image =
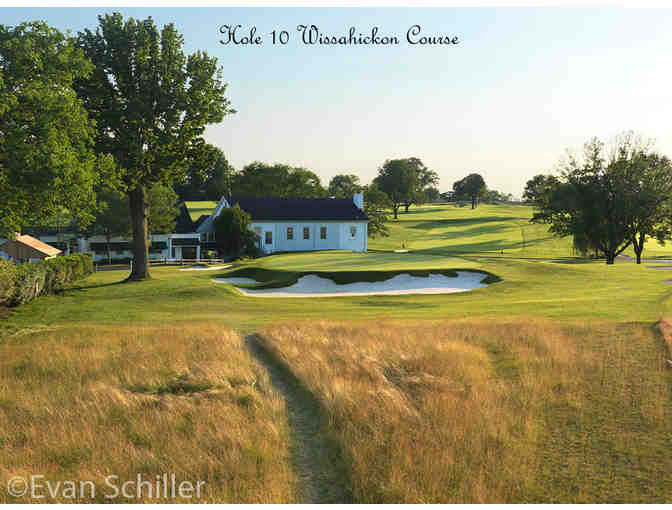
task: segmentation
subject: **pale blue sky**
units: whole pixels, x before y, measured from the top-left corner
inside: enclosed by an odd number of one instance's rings
[[[591,136],[608,138],[627,128],[656,139],[659,150],[672,156],[672,10],[602,9],[538,9],[285,8],[1,8],[2,24],[13,25],[25,20],[42,19],[62,30],[95,29],[98,14],[115,11],[138,18],[151,16],[161,25],[173,21],[184,35],[187,52],[202,48],[220,59],[231,100],[238,113],[207,129],[206,140],[222,148],[237,169],[252,161],[282,162],[315,170],[325,183],[336,173],[355,173],[367,184],[386,158],[417,156],[441,175],[441,191],[450,190],[454,181],[473,171],[481,173],[490,187],[520,195],[526,180],[537,173],[551,170],[566,148],[578,148]],[[342,46],[306,46],[300,43],[297,24],[316,24],[323,33],[342,35],[353,25],[362,33],[378,25],[381,34],[398,35],[401,45],[388,47]],[[221,24],[241,24],[245,29],[255,25],[265,44],[255,47],[221,45],[218,31]],[[425,33],[457,35],[462,42],[456,46],[420,47],[406,44],[405,33],[412,24],[420,24]],[[286,46],[271,45],[270,31],[288,30],[291,39]]]

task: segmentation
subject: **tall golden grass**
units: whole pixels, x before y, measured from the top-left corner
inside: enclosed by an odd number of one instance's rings
[[[315,394],[330,419],[328,431],[341,443],[352,478],[354,500],[358,502],[630,502],[669,501],[672,493],[672,407],[670,403],[670,380],[662,365],[662,342],[650,325],[562,324],[533,319],[525,322],[473,321],[329,323],[271,326],[261,332],[263,344]]]
[[[256,503],[295,501],[296,481],[288,462],[289,433],[283,400],[272,390],[266,373],[247,353],[239,336],[232,330],[209,324],[183,326],[149,327],[101,327],[63,330],[0,343],[0,502],[32,502],[28,496],[19,499],[9,496],[4,487],[12,476],[43,475],[47,481],[88,480],[95,482],[95,500],[105,502],[113,490],[104,484],[105,476],[116,475],[115,486],[126,480],[136,480],[139,472],[149,481],[164,473],[175,474],[178,481],[204,481],[201,498],[182,501]],[[145,490],[140,499],[114,501],[168,502],[173,500],[153,497]],[[45,497],[45,501],[72,502],[68,497]],[[85,490],[83,502],[91,495]]]

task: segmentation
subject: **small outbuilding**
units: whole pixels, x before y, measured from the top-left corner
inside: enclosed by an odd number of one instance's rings
[[[35,262],[52,258],[60,255],[62,251],[29,235],[23,235],[17,234],[14,240],[8,240],[0,246],[0,251],[4,252],[10,259],[17,263],[31,262]]]

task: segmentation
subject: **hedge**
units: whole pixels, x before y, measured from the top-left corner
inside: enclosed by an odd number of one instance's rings
[[[24,304],[41,295],[53,293],[63,289],[68,284],[89,275],[93,272],[93,260],[90,254],[74,254],[66,256],[62,256],[35,263],[26,263],[15,266],[11,264],[13,268],[5,271],[6,267],[4,263],[0,267],[0,302],[4,301],[11,306]]]
[[[0,303],[8,302],[14,291],[16,275],[16,267],[13,262],[0,258]]]

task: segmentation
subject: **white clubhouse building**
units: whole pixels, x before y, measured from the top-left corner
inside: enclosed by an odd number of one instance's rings
[[[251,216],[251,228],[258,236],[258,246],[264,253],[325,250],[344,250],[364,253],[367,249],[368,227],[368,219],[363,211],[363,195],[357,192],[352,199],[324,198],[237,197],[231,197],[228,201],[224,196],[219,202],[211,215],[199,223],[196,229],[208,241],[214,240],[214,220],[223,210],[236,204]]]
[[[219,202],[187,202],[182,204],[175,229],[172,233],[153,233],[150,238],[150,259],[201,259],[206,251],[216,250],[214,220],[224,208],[237,204],[252,217],[251,228],[258,236],[258,247],[264,253],[327,250],[344,250],[364,253],[367,249],[368,219],[363,210],[363,194],[357,193],[352,199],[326,198],[235,197],[221,198]],[[114,237],[109,240],[100,235],[88,235],[74,231],[69,228],[34,228],[29,231],[34,237],[59,249],[65,255],[78,252],[92,253],[95,262],[108,260],[108,245],[113,261],[128,261],[132,256],[131,240],[125,237]],[[208,213],[195,217],[205,203]],[[0,257],[7,257],[0,247]],[[199,205],[194,209],[189,209],[192,204]]]

